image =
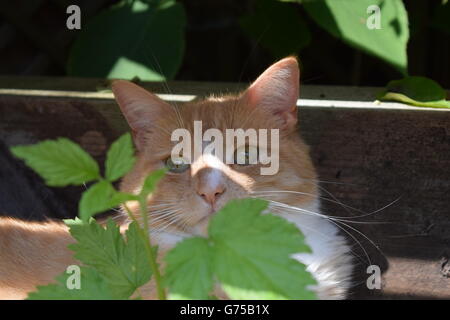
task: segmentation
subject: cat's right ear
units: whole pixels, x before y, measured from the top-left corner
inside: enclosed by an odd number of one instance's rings
[[[171,110],[171,106],[153,94],[131,82],[123,80],[114,80],[111,85],[112,91],[119,106],[132,131],[135,144],[138,150],[142,150],[145,145],[145,134],[152,130],[152,124],[159,118],[163,117],[167,112]]]

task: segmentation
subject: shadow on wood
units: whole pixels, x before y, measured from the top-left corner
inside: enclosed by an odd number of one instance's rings
[[[332,216],[345,217],[345,224],[339,223],[354,246],[358,267],[352,298],[372,299],[450,298],[450,283],[448,262],[450,242],[450,110],[420,109],[392,103],[374,104],[371,100],[377,88],[356,88],[303,86],[300,104],[300,132],[311,146],[312,156],[320,174],[324,212]],[[0,88],[49,91],[0,91],[0,141],[9,146],[65,136],[79,143],[102,164],[104,160],[104,152],[112,141],[128,129],[126,124],[110,94],[95,91],[104,81],[91,79],[19,78],[0,78]],[[27,169],[7,157],[6,171],[19,169],[23,174],[8,177],[7,181],[17,180],[18,186],[14,190],[20,190],[24,184],[30,183],[30,190],[17,200],[13,195],[11,202],[33,199],[33,215],[13,211],[23,218],[37,218],[39,210],[57,218],[74,215],[82,188],[45,189],[35,176],[31,179]],[[202,95],[213,92],[227,92],[242,89],[241,84],[199,83],[168,83],[173,94]],[[368,276],[366,269],[369,264],[378,264],[383,272],[382,290],[367,290],[366,283]],[[166,93],[162,84],[144,84],[155,93]],[[46,201],[45,194],[51,194],[56,203]],[[186,96],[171,96],[183,100]],[[2,146],[2,158],[7,153]],[[26,206],[22,206],[23,210],[31,210]],[[12,206],[4,206],[5,211]]]

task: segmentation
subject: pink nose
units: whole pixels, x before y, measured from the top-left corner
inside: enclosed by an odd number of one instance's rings
[[[208,203],[212,205],[214,205],[218,198],[223,194],[225,190],[225,186],[222,184],[215,185],[214,187],[210,187],[212,186],[207,184],[203,184],[197,188],[197,192],[200,197]]]

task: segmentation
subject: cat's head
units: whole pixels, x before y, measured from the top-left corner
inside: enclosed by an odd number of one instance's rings
[[[122,181],[122,190],[129,192],[138,192],[144,178],[153,170],[166,166],[169,170],[165,177],[159,182],[156,192],[148,199],[149,211],[153,227],[173,233],[204,234],[210,217],[231,199],[250,197],[259,197],[285,204],[303,208],[311,208],[317,201],[316,177],[314,168],[309,157],[308,147],[300,139],[297,124],[297,103],[299,88],[299,68],[295,58],[290,57],[277,62],[269,68],[246,90],[238,95],[213,97],[184,104],[180,106],[173,106],[134,84],[126,81],[117,80],[111,85],[117,101],[132,130],[135,144],[138,150],[137,162],[134,168]],[[203,132],[211,128],[217,129],[226,137],[226,129],[262,129],[279,129],[279,141],[272,142],[269,136],[269,155],[273,144],[273,154],[280,155],[276,173],[261,175],[261,169],[269,164],[227,163],[225,157],[220,159],[210,154],[200,154],[197,158],[193,157],[190,164],[170,160],[172,151],[178,141],[171,141],[171,136],[175,129],[184,128],[194,137],[194,121],[201,121]],[[236,145],[234,152],[244,154],[244,159],[253,146],[248,146],[248,142],[243,145]],[[206,147],[208,143],[203,143],[200,148]],[[191,146],[194,154],[194,141]]]

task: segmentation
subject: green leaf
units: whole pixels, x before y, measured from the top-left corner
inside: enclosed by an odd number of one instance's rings
[[[105,280],[95,269],[87,267],[81,267],[80,280],[80,288],[68,289],[67,282],[71,274],[64,273],[56,278],[57,283],[44,286],[38,286],[37,291],[29,294],[27,299],[30,300],[103,300],[122,299],[125,297],[114,296]]]
[[[203,238],[196,237],[185,240],[178,245],[166,255],[165,259],[167,263],[166,273],[164,281],[166,286],[170,287],[170,293],[169,298],[175,300],[193,299],[198,300],[204,300],[209,298],[208,294],[211,290],[213,285],[212,262],[212,252],[207,240]]]
[[[105,166],[106,170],[105,174],[107,179],[112,182],[120,178],[130,170],[134,164],[135,161],[134,152],[131,135],[128,133],[126,133],[113,143],[108,151]]]
[[[139,196],[143,198],[147,197],[149,194],[153,192],[156,187],[157,183],[163,178],[167,170],[165,168],[157,170],[154,171],[149,175],[147,177],[144,181],[141,191]]]
[[[314,299],[315,295],[306,288],[315,282],[305,266],[290,256],[302,252],[310,252],[309,248],[304,242],[303,236],[296,226],[279,217],[269,214],[261,214],[267,207],[267,201],[255,199],[241,199],[230,202],[213,217],[209,225],[209,239],[195,238],[182,241],[166,255],[167,269],[166,284],[169,288],[171,298],[184,299],[206,299],[212,287],[212,279],[217,278],[228,296],[233,299]]]
[[[60,138],[56,140],[47,140],[34,145],[26,146],[16,146],[11,148],[11,152],[17,157],[25,161],[25,163],[40,175],[45,181],[47,185],[60,187],[70,185],[80,185],[100,178],[99,169],[97,164],[93,158],[88,154],[78,145],[71,141],[65,138]]]
[[[450,101],[446,100],[447,93],[439,84],[432,80],[424,77],[414,76],[410,76],[399,80],[390,81],[387,86],[386,89],[379,93],[377,97],[380,100],[387,100],[396,101],[416,106],[424,107],[443,108],[450,108]]]
[[[152,273],[148,256],[145,252],[145,240],[139,235],[139,225],[133,221],[125,233],[127,239],[126,248],[124,255],[124,268],[131,276],[131,281],[136,287],[136,288],[145,284],[150,281]],[[154,246],[152,250],[155,257],[157,256],[158,247]]]
[[[131,194],[122,193],[115,190],[111,183],[105,180],[103,180],[91,186],[87,191],[85,191],[82,195],[81,199],[79,203],[79,214],[80,218],[84,221],[88,221],[93,215],[116,207],[122,203],[133,200],[137,200],[137,197]]]
[[[145,253],[145,243],[138,233],[138,227],[134,222],[130,224],[129,228],[126,234],[127,243],[119,232],[119,227],[111,220],[108,221],[106,228],[101,227],[92,218],[89,223],[80,223],[78,219],[68,223],[71,235],[78,241],[68,247],[75,252],[75,258],[86,265],[95,268],[105,279],[115,296],[125,297],[129,297],[141,286],[145,284],[150,280],[151,274],[148,257]]]
[[[115,206],[110,206],[111,199],[116,190],[113,187],[110,182],[103,180],[92,186],[86,191],[82,194],[81,199],[79,203],[79,217],[84,221],[88,221],[94,214],[99,213],[114,207]]]
[[[160,81],[173,78],[181,65],[184,49],[184,41],[185,13],[182,5],[174,1],[164,1],[157,5],[150,5],[141,1],[124,1],[104,11],[92,19],[82,30],[71,51],[68,66],[68,74],[73,76],[101,77],[131,79],[138,76],[141,80]]]
[[[301,2],[308,13],[319,25],[334,36],[340,38],[347,43],[381,59],[392,65],[405,75],[407,72],[407,43],[409,38],[408,19],[406,10],[401,0],[316,0],[302,1]],[[373,17],[373,12],[367,13],[368,8],[373,5],[377,5],[380,9],[381,29],[369,29],[367,25],[367,20],[372,21]]]
[[[283,3],[273,0],[261,0],[256,3],[256,9],[254,13],[246,15],[240,19],[240,23],[243,29],[252,37],[258,41],[262,46],[273,54],[277,59],[285,56],[298,53],[303,48],[309,44],[311,36],[307,26],[299,12],[296,8],[289,4]]]
[[[267,206],[267,202],[259,199],[245,199],[232,201],[216,214],[209,226],[209,234],[214,246],[214,270],[225,292],[233,299],[314,299],[315,295],[305,287],[316,283],[304,265],[293,259],[291,255],[302,252],[310,252],[309,248],[305,243],[302,235],[296,226],[279,217],[270,214],[260,215]]]

